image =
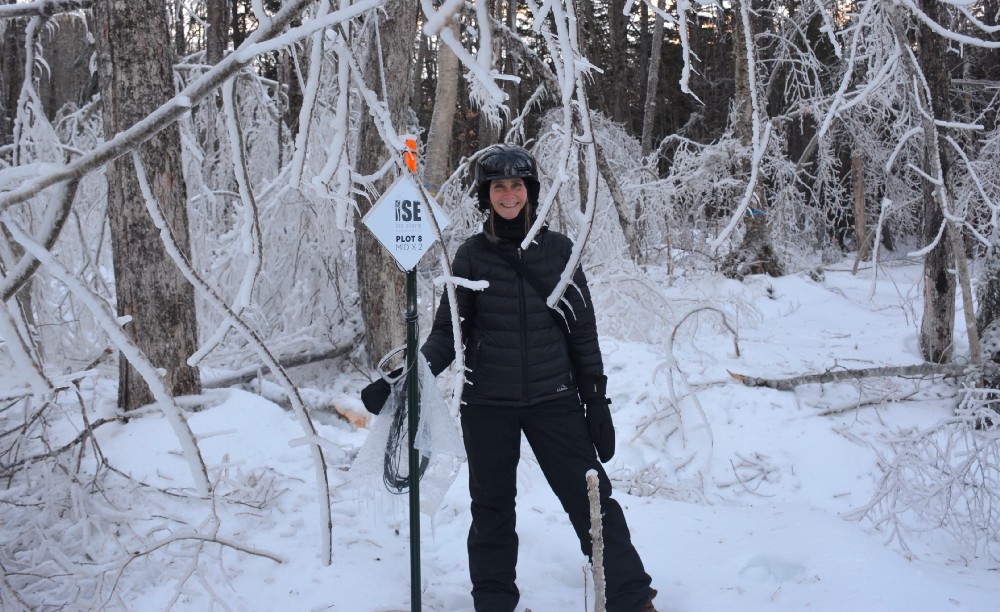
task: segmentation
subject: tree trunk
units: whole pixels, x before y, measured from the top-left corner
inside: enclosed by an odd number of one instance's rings
[[[734,133],[745,147],[751,146],[753,139],[754,92],[750,77],[751,63],[759,62],[754,54],[756,47],[755,42],[759,21],[753,11],[752,0],[733,1],[733,44],[735,89],[733,102],[734,108],[731,119],[734,123]],[[769,216],[764,213],[766,202],[764,190],[758,182],[754,195],[760,210],[748,210],[744,218],[746,230],[740,244],[723,261],[720,269],[725,276],[741,280],[750,274],[783,275],[784,269],[773,246],[769,223]],[[751,159],[745,158],[738,180],[749,182],[751,175]],[[748,10],[750,31],[746,31],[743,15],[744,8]],[[759,103],[758,112],[764,113],[763,103]],[[761,124],[766,119],[761,117]]]
[[[366,328],[365,347],[373,365],[385,354],[402,343],[405,336],[404,320],[405,310],[404,275],[388,252],[368,230],[360,229],[356,234],[357,271],[362,313]],[[382,46],[381,54],[374,48],[370,49],[365,68],[365,78],[368,86],[384,98],[397,134],[411,131],[408,124],[413,44],[417,35],[417,0],[389,0],[383,10],[376,11]],[[359,129],[356,170],[361,175],[373,174],[384,165],[389,153],[372,121],[365,121]],[[395,178],[396,173],[390,171],[389,176],[374,185],[371,200],[359,197],[356,202],[363,216]],[[382,70],[384,70],[386,91],[382,92]],[[376,40],[373,33],[368,38],[374,46]]]
[[[241,0],[231,0],[229,15],[231,25],[230,30],[234,49],[241,45],[248,35],[247,19],[245,13],[241,15],[239,10]]]
[[[977,302],[979,309],[977,316],[977,329],[983,340],[982,344],[984,360],[990,360],[1000,363],[1000,335],[992,331],[1000,325],[1000,232],[994,232],[992,245],[988,249],[977,290]]]
[[[425,33],[421,32],[419,38],[412,73],[412,81],[410,87],[411,94],[410,105],[423,121],[424,115],[423,73],[426,69],[428,75],[434,74],[435,66],[434,58],[430,58],[429,39]],[[434,104],[433,97],[429,102]],[[443,46],[439,41],[439,46]]]
[[[283,121],[289,132],[288,139],[294,141],[298,133],[299,128],[298,124],[304,98],[299,73],[295,66],[294,47],[279,51],[278,70],[278,76],[279,86],[276,92],[278,99],[278,107],[283,109]],[[311,68],[307,66],[308,60],[308,55],[304,55],[298,59],[303,72]],[[279,151],[285,146],[279,132]],[[297,19],[289,27],[295,27],[299,24]]]
[[[734,123],[734,132],[745,145],[751,142],[752,116],[751,96],[748,69],[748,62],[752,58],[748,58],[745,40],[744,24],[741,14],[741,5],[745,2],[751,2],[751,0],[734,0],[732,4],[732,11],[734,88],[733,101],[734,111],[732,119]],[[751,40],[754,32],[750,32]]]
[[[124,328],[155,367],[165,369],[165,384],[174,395],[200,394],[199,371],[185,362],[197,348],[197,327],[193,289],[172,262],[147,211],[131,158],[122,157],[107,166],[108,202],[118,315],[129,318]],[[109,139],[143,119],[174,95],[170,44],[164,4],[155,0],[96,0],[93,7],[105,138]],[[181,253],[190,257],[185,185],[182,173],[179,129],[174,125],[157,134],[139,148],[153,194],[162,208]],[[151,403],[154,397],[141,377],[121,355],[118,406],[127,410]]]
[[[992,243],[988,250],[983,264],[980,283],[978,284],[977,293],[979,309],[977,320],[977,329],[981,332],[993,321],[1000,319],[1000,231],[995,231],[992,239]]]
[[[485,148],[498,142],[502,133],[502,125],[497,125],[491,117],[480,108],[478,115],[478,145],[479,149]],[[491,69],[495,67],[497,62],[499,46],[500,42],[495,36],[492,40],[492,47],[490,51],[490,65]],[[487,0],[488,4],[488,9],[490,16],[496,18],[499,13],[499,9],[498,5],[501,0]],[[479,24],[480,28],[491,27],[486,24]],[[497,121],[503,121],[501,116]]]
[[[228,39],[227,0],[206,0],[207,10],[206,53],[206,64],[215,66],[224,56]]]
[[[14,123],[17,111],[17,104],[23,80],[25,32],[20,21],[8,20],[0,23],[0,72],[0,148],[13,142]],[[0,0],[0,5],[13,4],[16,0]]]
[[[53,120],[57,112],[69,102],[81,107],[90,101],[93,92],[88,91],[91,78],[89,64],[93,51],[86,23],[81,19],[67,15],[57,15],[50,19],[49,25],[39,31],[39,42],[43,51],[46,68],[37,71],[37,91],[47,118]]]
[[[946,226],[938,244],[926,255],[924,262],[924,303],[919,342],[924,359],[937,363],[949,362],[953,354],[953,330],[955,317],[956,285],[955,277],[951,270],[954,265],[954,256],[951,245],[951,227]],[[946,122],[951,120],[949,91],[951,86],[950,75],[947,64],[948,46],[946,41],[922,22],[918,29],[917,50],[918,60],[930,90],[930,108],[934,120]],[[925,127],[924,170],[927,175],[938,178],[944,182],[941,191],[947,189],[950,161],[947,145],[939,146],[947,128],[935,126],[931,121],[923,120]],[[924,179],[922,200],[923,218],[922,236],[925,244],[933,243],[945,222],[938,186]],[[920,0],[921,7],[931,19],[938,20],[942,14],[937,0]]]
[[[183,57],[186,53],[185,13],[184,12],[183,0],[175,0],[173,9],[174,25],[174,48],[176,57]]]
[[[594,12],[594,2],[578,2],[576,7],[577,27],[577,37],[581,51],[589,62],[599,67],[605,66],[606,62],[601,51],[599,30]],[[588,87],[588,97],[592,102],[592,106],[606,115],[610,115],[609,110],[610,103],[608,99],[612,93],[609,87],[604,86],[603,75],[595,74],[594,79],[600,79],[600,85]]]
[[[18,110],[18,101],[24,78],[24,59],[25,32],[21,20],[0,21],[0,149],[13,143],[14,125]],[[30,279],[16,295],[21,309],[30,323],[33,311],[31,302],[32,285]],[[3,250],[10,250],[15,257],[20,257],[23,251],[17,243],[10,239],[5,230],[0,239],[7,243]],[[16,163],[17,151],[12,151],[6,161]],[[2,263],[4,276],[8,273],[9,267],[13,262]],[[13,4],[16,0],[0,0],[0,5]]]
[[[518,68],[521,63],[521,50],[519,46],[507,44],[504,60],[503,72],[507,74],[518,74]],[[514,81],[502,81],[503,89],[508,95],[507,104],[515,115],[521,107],[519,83]],[[517,14],[519,1],[515,0],[507,0],[504,4],[504,17],[507,27],[513,32],[517,32]]]
[[[634,85],[628,83],[627,54],[629,48],[627,28],[628,24],[628,17],[624,14],[625,0],[608,0],[610,35],[609,63],[605,67],[608,72],[605,73],[611,92],[619,92],[611,96],[610,117],[617,123],[629,125],[629,115],[625,93]]]
[[[608,186],[629,253],[630,257],[634,263],[641,265],[644,261],[639,246],[634,226],[629,216],[626,201],[617,177],[612,170],[599,144],[595,143],[595,153],[600,174]]]
[[[460,71],[458,58],[447,44],[439,41],[437,53],[437,80],[434,107],[429,129],[424,172],[424,182],[433,185],[435,191],[448,178],[450,171],[451,146],[453,137],[453,127],[458,95],[458,82]],[[460,40],[459,24],[453,18],[446,27],[454,36],[456,40]]]
[[[873,241],[869,235],[867,211],[864,184],[864,160],[860,152],[855,151],[851,156],[851,160],[855,225],[855,234],[857,242],[857,252],[854,267],[855,273],[860,262],[865,260],[869,256]]]
[[[637,62],[639,71],[637,75],[639,86],[639,99],[643,104],[645,111],[645,102],[648,98],[647,92],[647,88],[649,76],[649,61],[642,61],[647,58],[651,58],[651,42],[652,34],[649,25],[650,14],[649,16],[650,5],[643,1],[639,7],[638,57],[639,61]],[[640,135],[643,127],[639,125]],[[658,0],[651,0],[649,1],[655,2]],[[655,15],[654,17],[654,28],[655,26]],[[644,114],[640,119],[644,119]]]
[[[657,111],[658,91],[657,93],[664,24],[663,19],[657,12],[652,32],[647,76],[641,140],[641,149],[643,158],[649,155],[652,149],[652,133]],[[659,8],[664,8],[665,0],[660,0],[656,3]]]

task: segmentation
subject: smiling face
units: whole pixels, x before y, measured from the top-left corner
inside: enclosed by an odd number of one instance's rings
[[[519,178],[507,178],[491,180],[489,191],[490,202],[496,214],[507,220],[514,219],[526,205],[528,201],[528,192],[523,179]]]

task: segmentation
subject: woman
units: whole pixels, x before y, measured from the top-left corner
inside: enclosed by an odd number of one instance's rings
[[[548,482],[568,514],[585,555],[591,556],[589,504],[585,476],[590,469],[598,472],[602,507],[607,611],[612,612],[654,611],[651,601],[655,593],[630,536],[621,507],[611,496],[611,484],[600,462],[610,460],[614,452],[614,436],[593,307],[582,269],[577,269],[564,298],[570,303],[561,314],[548,308],[545,301],[569,261],[573,243],[566,236],[542,227],[526,250],[519,247],[535,219],[539,193],[537,165],[530,153],[519,146],[499,143],[480,153],[474,170],[479,209],[488,214],[482,230],[459,247],[453,263],[454,276],[489,283],[483,291],[456,288],[467,370],[460,419],[468,458],[472,522],[467,542],[473,598],[477,612],[511,612],[520,598],[515,582],[518,539],[515,529],[516,472],[523,432]],[[421,350],[436,375],[448,367],[455,358],[450,305],[445,294],[437,311],[432,330]],[[361,394],[370,410],[380,410],[389,389],[381,377]]]

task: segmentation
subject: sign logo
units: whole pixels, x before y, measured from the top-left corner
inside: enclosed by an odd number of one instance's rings
[[[395,200],[395,221],[409,221],[420,222],[420,200]]]

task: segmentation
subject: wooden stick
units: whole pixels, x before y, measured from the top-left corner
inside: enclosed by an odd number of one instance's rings
[[[599,483],[597,471],[592,469],[586,473],[590,506],[592,549],[592,566],[595,595],[595,605],[594,612],[605,612],[606,597],[603,561],[603,539],[599,490]]]

